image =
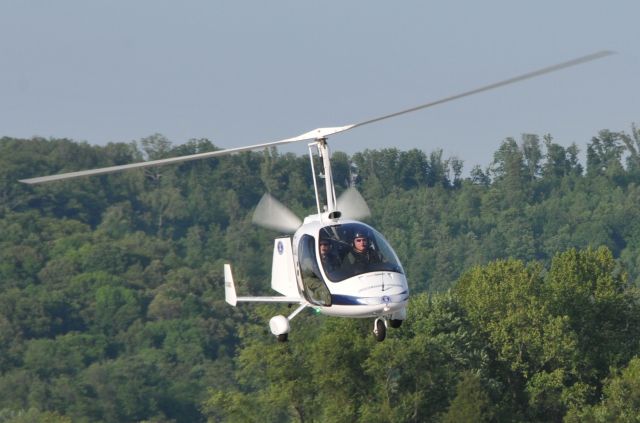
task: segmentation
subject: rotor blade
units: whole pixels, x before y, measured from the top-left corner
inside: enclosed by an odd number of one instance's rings
[[[19,181],[28,184],[34,184],[87,176],[112,173],[129,169],[140,168],[170,164],[231,154],[241,152],[261,149],[300,141],[325,137],[344,130],[349,127],[333,127],[329,128],[319,128],[291,138],[243,147],[233,148],[184,156],[135,163],[81,171],[24,179]]]
[[[601,51],[550,66],[494,83],[475,89],[441,99],[417,106],[401,111],[378,117],[351,125],[346,129],[351,129],[416,111],[455,100],[518,82],[536,77],[570,67],[579,65],[615,54],[615,52],[607,50]]]
[[[345,190],[337,200],[336,209],[341,212],[343,218],[358,220],[370,216],[370,210],[361,194],[353,187],[349,187],[346,191]]]
[[[302,223],[301,219],[297,216],[289,209],[269,194],[265,193],[258,204],[254,213],[252,220],[253,223],[266,228],[288,233],[293,233],[300,227]]]
[[[86,176],[111,173],[129,169],[176,163],[231,154],[239,152],[255,150],[306,140],[323,138],[358,127],[448,102],[514,83],[599,59],[616,53],[604,50],[547,67],[472,90],[397,112],[381,116],[357,123],[338,127],[328,127],[315,129],[294,137],[245,147],[234,148],[190,155],[110,167],[59,174],[55,175],[23,179],[19,182],[33,184]]]

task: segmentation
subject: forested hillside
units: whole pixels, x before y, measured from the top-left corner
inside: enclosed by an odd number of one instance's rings
[[[251,225],[251,213],[266,190],[302,217],[315,209],[308,158],[267,151],[34,186],[17,183],[20,178],[216,150],[209,140],[195,140],[175,147],[162,135],[100,147],[63,139],[0,139],[0,422],[249,421],[353,422],[498,421],[634,421],[640,413],[640,307],[638,292],[640,273],[640,131],[632,125],[630,133],[602,131],[590,141],[583,161],[576,146],[564,147],[548,136],[527,135],[498,143],[492,166],[464,171],[462,162],[436,151],[365,150],[352,156],[334,153],[334,178],[342,191],[357,173],[356,183],[373,212],[369,222],[387,237],[403,263],[412,292],[408,320],[382,343],[374,342],[371,321],[330,318],[306,312],[294,319],[289,343],[277,344],[268,330],[268,318],[287,310],[265,305],[230,307],[224,301],[222,263],[233,262],[240,293],[268,293],[274,233]]]

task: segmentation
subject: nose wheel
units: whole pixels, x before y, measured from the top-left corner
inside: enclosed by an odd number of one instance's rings
[[[386,319],[382,317],[378,317],[374,322],[374,328],[373,332],[375,337],[378,342],[383,342],[386,336],[386,328],[387,324]]]

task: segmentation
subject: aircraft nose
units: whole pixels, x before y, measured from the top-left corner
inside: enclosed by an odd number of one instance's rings
[[[394,302],[395,297],[400,294],[408,293],[406,282],[406,280],[403,275],[387,272],[382,272],[380,273],[367,275],[365,279],[362,281],[364,285],[359,294],[368,297],[379,297],[383,303]]]

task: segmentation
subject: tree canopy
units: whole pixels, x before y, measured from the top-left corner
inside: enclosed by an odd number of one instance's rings
[[[460,160],[437,151],[366,150],[351,156],[337,151],[332,159],[338,192],[355,183],[373,211],[369,222],[388,239],[403,263],[412,293],[407,321],[378,344],[371,335],[372,321],[322,317],[306,311],[294,319],[290,342],[279,345],[268,332],[268,318],[283,311],[273,304],[232,308],[224,302],[222,263],[233,263],[240,291],[267,294],[274,233],[251,225],[251,213],[266,190],[301,216],[315,212],[308,158],[269,150],[162,167],[33,186],[17,183],[20,178],[216,150],[214,143],[203,138],[175,146],[159,133],[135,142],[95,146],[66,139],[0,139],[0,422],[135,421],[180,422],[215,421],[385,422],[464,421],[635,421],[640,413],[638,366],[640,358],[640,314],[638,292],[640,273],[640,159],[640,131],[633,125],[630,132],[600,131],[588,145],[583,165],[576,145],[563,146],[549,136],[527,134],[500,142],[490,167],[474,166],[466,177]]]

